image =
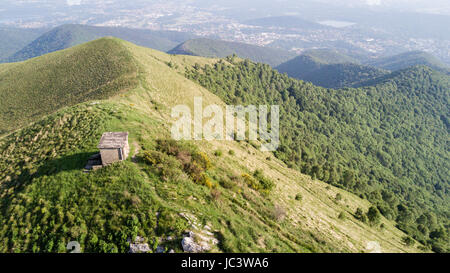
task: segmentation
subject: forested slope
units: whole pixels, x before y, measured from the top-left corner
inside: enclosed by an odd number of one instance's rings
[[[187,75],[231,104],[273,104],[281,106],[281,146],[276,155],[290,166],[319,179],[354,192],[376,204],[384,216],[397,221],[399,227],[422,242],[431,245],[435,251],[448,251],[449,203],[449,117],[450,81],[447,76],[423,66],[402,71],[383,81],[377,81],[377,85],[364,88],[335,90],[321,88],[305,82],[292,79],[273,70],[269,66],[228,58],[234,65],[218,64],[188,71]]]

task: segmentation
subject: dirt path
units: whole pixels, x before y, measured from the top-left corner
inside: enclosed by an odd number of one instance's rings
[[[134,150],[134,152],[132,158],[132,162],[137,163],[137,154],[139,153],[140,149],[140,147],[138,143],[137,142],[133,142]]]

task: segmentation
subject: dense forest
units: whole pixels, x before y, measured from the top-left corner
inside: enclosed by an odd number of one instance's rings
[[[374,82],[372,86],[358,89],[345,88],[340,90],[326,89],[280,74],[266,65],[253,63],[248,60],[242,61],[229,56],[227,60],[231,65],[224,61],[211,66],[202,67],[198,65],[186,72],[187,76],[219,96],[228,104],[263,104],[280,105],[281,146],[274,154],[289,166],[331,184],[351,191],[370,201],[384,216],[397,222],[397,226],[411,236],[437,252],[449,252],[449,162],[449,100],[450,80],[447,76],[424,66],[419,66],[398,72]]]
[[[328,88],[337,88],[352,87],[358,85],[363,82],[378,78],[389,73],[388,71],[369,66],[362,65],[353,60],[345,55],[325,50],[318,50],[305,53],[276,67],[276,70],[281,73],[285,73],[289,76],[297,79],[313,83],[315,85]]]
[[[259,62],[268,64],[272,66],[276,66],[295,57],[295,53],[285,50],[259,46],[236,42],[232,42],[201,38],[189,40],[179,45],[167,53],[171,54],[190,55],[214,58],[216,57],[223,58],[229,55],[235,54],[242,58],[247,58],[255,62]]]

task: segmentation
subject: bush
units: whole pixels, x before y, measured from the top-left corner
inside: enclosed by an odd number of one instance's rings
[[[158,171],[159,174],[163,180],[168,181],[172,181],[177,182],[183,176],[182,167],[181,163],[176,159],[172,157],[157,151],[145,151],[143,157],[144,161],[151,166],[155,167]]]
[[[302,196],[299,192],[295,197],[295,200],[300,201],[301,201],[303,197]]]
[[[414,242],[413,238],[410,237],[410,236],[406,236],[402,238],[403,243],[404,243],[408,246],[413,246],[415,242]]]
[[[359,220],[364,223],[368,222],[367,221],[367,216],[364,214],[362,209],[361,208],[357,208],[356,212],[355,213],[355,218]]]
[[[368,219],[371,224],[378,224],[381,219],[381,215],[378,209],[374,206],[373,206],[368,209],[367,217]]]
[[[216,150],[214,154],[216,157],[221,157],[223,154],[224,153],[220,150]]]
[[[244,182],[251,188],[255,190],[259,190],[260,188],[260,186],[257,180],[252,177],[252,176],[247,173],[243,173],[242,176]]]
[[[220,191],[216,189],[212,189],[211,192],[211,196],[213,200],[218,201],[220,199],[221,193]]]
[[[341,201],[342,199],[342,195],[339,193],[337,193],[335,197],[336,202],[337,201]]]
[[[338,219],[343,220],[347,219],[346,218],[346,216],[345,212],[341,212],[338,217]]]
[[[234,156],[235,155],[235,151],[233,150],[229,150],[228,154],[232,156]]]
[[[274,208],[273,213],[273,218],[277,221],[283,221],[286,215],[286,212],[284,208],[278,205],[277,204]]]
[[[272,190],[275,185],[272,181],[264,176],[261,170],[257,170],[254,172],[254,176],[258,181],[259,183],[261,188],[266,191],[269,192]]]
[[[206,175],[206,171],[211,168],[211,163],[208,157],[205,153],[198,151],[196,147],[188,143],[182,142],[178,142],[174,140],[157,140],[157,147],[158,151],[170,159],[165,158],[168,164],[167,168],[174,168],[179,167],[196,183],[207,186],[211,188],[215,187],[210,178]],[[174,159],[178,163],[173,162]]]

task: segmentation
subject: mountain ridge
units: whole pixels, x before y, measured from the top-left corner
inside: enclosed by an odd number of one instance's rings
[[[67,24],[55,28],[45,33],[17,52],[5,59],[6,62],[15,62],[22,61],[56,51],[64,49],[83,43],[104,37],[112,36],[132,42],[139,45],[166,51],[172,48],[179,43],[196,36],[184,33],[172,31],[156,31],[140,29],[133,29],[118,27],[102,27],[86,25],[72,24]]]
[[[235,54],[242,58],[247,58],[257,62],[266,63],[272,66],[276,66],[294,57],[297,54],[287,51],[264,47],[256,46],[243,43],[215,40],[203,38],[199,38],[184,42],[168,52],[170,54],[192,55],[206,57],[223,58]]]
[[[217,235],[221,243],[211,251],[221,252],[369,252],[368,243],[375,240],[385,252],[415,252],[423,250],[403,243],[404,233],[395,228],[393,222],[382,217],[378,219],[384,225],[383,229],[357,220],[353,215],[357,208],[367,211],[371,205],[368,201],[326,183],[318,181],[289,168],[270,154],[261,152],[257,147],[258,143],[219,141],[208,142],[178,143],[169,140],[172,107],[181,103],[192,106],[194,96],[202,96],[205,102],[226,106],[221,99],[183,75],[186,68],[193,69],[198,65],[214,65],[225,60],[170,55],[115,39],[108,38],[40,57],[24,63],[0,65],[1,71],[36,62],[46,63],[48,58],[65,55],[83,48],[96,52],[99,44],[107,48],[118,46],[117,54],[126,49],[125,55],[132,55],[131,63],[136,63],[138,84],[132,86],[125,92],[112,92],[107,96],[64,107],[0,138],[0,197],[0,224],[0,251],[5,252],[65,252],[68,241],[79,241],[84,252],[128,252],[127,239],[141,236],[155,252],[158,245],[182,253],[181,242],[184,232],[194,228],[182,215],[193,215],[202,227],[208,225]],[[82,170],[88,158],[97,152],[96,144],[103,131],[129,131],[132,154],[129,160],[86,174]],[[180,164],[190,164],[192,158],[171,155],[175,148],[205,163],[202,172],[206,180],[196,182],[190,177],[194,174]],[[102,55],[100,66],[90,63],[93,68],[102,70],[108,67],[109,55]],[[259,187],[261,181],[272,181],[275,188],[266,192]],[[74,82],[66,82],[69,88]]]

